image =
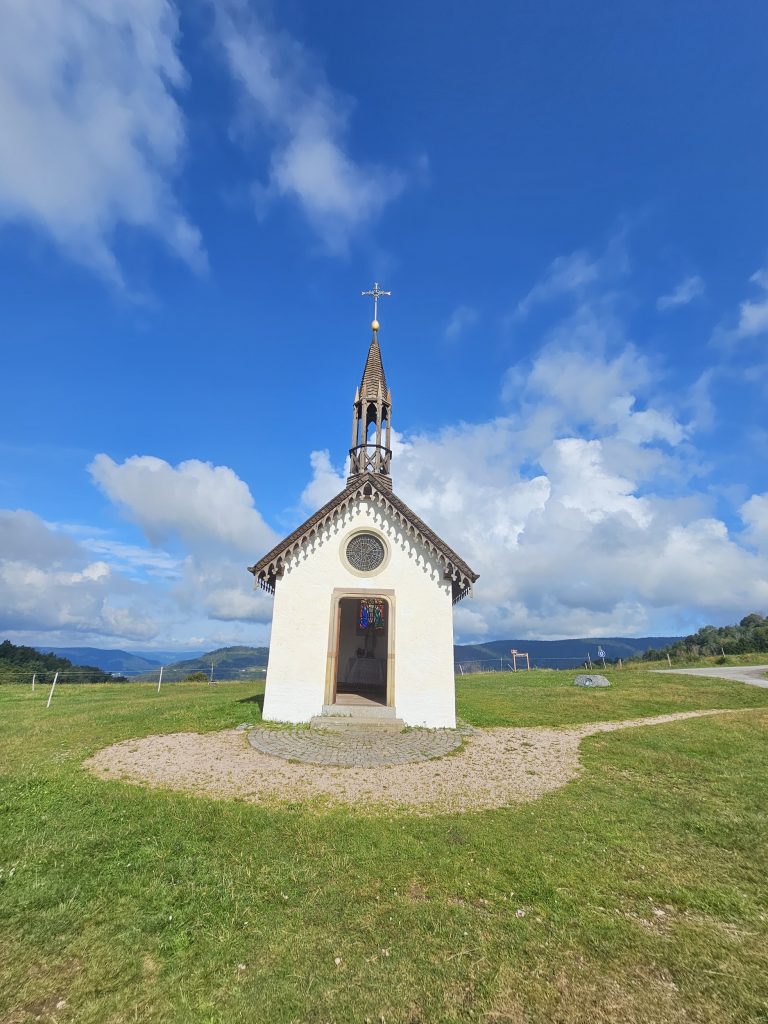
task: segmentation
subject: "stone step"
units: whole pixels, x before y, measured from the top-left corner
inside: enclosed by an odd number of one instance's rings
[[[335,732],[349,734],[357,734],[372,735],[386,733],[399,733],[405,729],[405,723],[400,719],[393,717],[370,717],[326,715],[312,717],[309,728],[314,731]]]
[[[395,708],[376,704],[367,705],[355,704],[334,704],[322,706],[322,717],[369,719],[396,719],[396,714]]]

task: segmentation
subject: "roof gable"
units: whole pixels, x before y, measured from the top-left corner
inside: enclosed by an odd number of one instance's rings
[[[359,478],[320,509],[248,570],[253,574],[260,587],[273,594],[277,579],[282,576],[286,562],[300,550],[304,542],[312,538],[331,523],[336,514],[358,499],[376,497],[405,528],[407,533],[415,536],[444,567],[444,578],[452,581],[454,604],[471,592],[472,584],[480,577],[395,494],[381,489],[372,473]]]

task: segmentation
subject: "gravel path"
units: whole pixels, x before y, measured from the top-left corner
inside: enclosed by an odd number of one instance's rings
[[[630,727],[652,725],[727,712],[713,710],[677,713],[618,722],[595,723],[563,729],[529,728],[499,728],[479,730],[465,739],[465,747],[455,755],[417,763],[363,768],[297,764],[254,750],[243,731],[229,730],[210,734],[178,733],[125,741],[103,749],[84,763],[87,768],[101,778],[157,786],[221,799],[238,798],[257,803],[291,802],[317,799],[333,804],[366,804],[369,810],[400,808],[416,813],[464,812],[532,801],[565,785],[580,774],[579,743],[586,736]]]
[[[763,688],[768,688],[768,679],[765,678],[765,674],[768,670],[768,664],[763,665],[724,667],[714,667],[687,669],[650,670],[659,674],[680,674],[720,678],[734,681],[738,681]]]

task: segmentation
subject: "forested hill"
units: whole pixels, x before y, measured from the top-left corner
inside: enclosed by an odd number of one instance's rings
[[[213,669],[213,679],[263,679],[268,657],[268,647],[233,646],[215,650],[192,659],[183,660],[164,666],[162,679],[169,682],[182,680],[193,674],[202,673],[209,679]],[[158,679],[158,672],[153,672],[134,677],[139,680]]]
[[[14,645],[7,639],[0,644],[0,683],[30,682],[34,673],[38,676],[40,681],[51,678],[58,670],[63,681],[75,682],[85,680],[92,682],[116,681],[114,676],[93,666],[74,666],[70,660],[50,653],[43,653],[31,647]]]
[[[162,662],[142,655],[117,649],[107,649],[84,647],[80,648],[40,648],[45,651],[69,660],[76,666],[89,666],[98,665],[103,671],[120,673],[126,675],[134,675],[144,672],[149,672],[159,667]]]
[[[738,624],[720,627],[704,626],[694,634],[678,639],[668,645],[653,645],[661,649],[650,649],[643,654],[643,659],[652,660],[665,657],[668,653],[671,657],[683,658],[768,652],[768,618],[759,613],[751,613],[743,618]]]

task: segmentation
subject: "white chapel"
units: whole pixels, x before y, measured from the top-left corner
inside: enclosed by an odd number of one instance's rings
[[[435,728],[456,727],[452,606],[470,593],[478,575],[394,493],[391,475],[391,393],[387,385],[378,338],[378,297],[385,294],[377,285],[368,294],[374,297],[373,333],[361,381],[354,398],[349,474],[345,488],[249,569],[257,585],[275,597],[263,714],[265,720],[304,723],[323,715],[379,714],[401,720],[405,725]]]

